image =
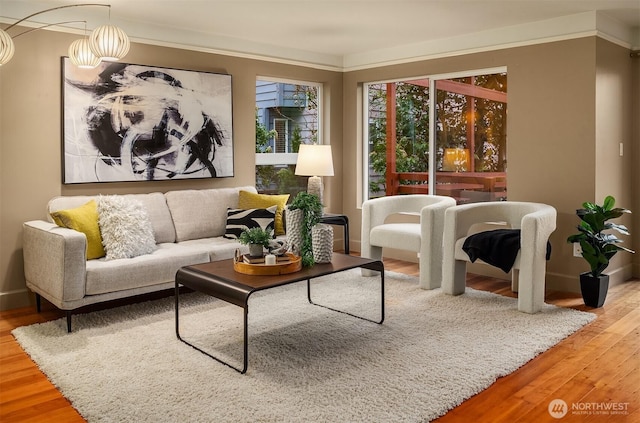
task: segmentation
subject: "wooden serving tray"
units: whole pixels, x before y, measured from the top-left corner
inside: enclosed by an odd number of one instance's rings
[[[285,263],[277,263],[273,265],[268,265],[263,263],[251,264],[244,262],[242,255],[236,255],[234,258],[234,270],[237,272],[250,275],[276,275],[293,273],[301,270],[302,266],[301,257],[290,253],[286,253],[291,260]]]

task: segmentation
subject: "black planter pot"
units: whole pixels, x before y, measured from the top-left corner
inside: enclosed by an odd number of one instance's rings
[[[582,273],[580,276],[580,283],[582,296],[585,304],[590,307],[597,308],[601,307],[605,301],[609,284],[609,275],[602,275],[598,277],[594,277],[589,273]]]

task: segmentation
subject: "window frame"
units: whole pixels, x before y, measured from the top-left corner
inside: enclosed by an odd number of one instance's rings
[[[436,147],[436,143],[430,141],[436,139],[436,108],[437,96],[431,94],[436,92],[436,81],[440,80],[462,78],[474,76],[501,73],[508,73],[507,66],[498,66],[500,67],[485,68],[418,76],[399,78],[394,78],[365,82],[362,83],[362,120],[361,159],[362,167],[360,171],[361,184],[359,188],[358,208],[361,208],[363,202],[369,199],[369,172],[370,164],[369,155],[370,151],[369,144],[369,89],[370,85],[402,82],[420,79],[429,79],[429,159],[428,163],[429,171],[429,175],[428,186],[429,192],[434,192],[435,188]]]
[[[323,116],[324,104],[323,91],[323,84],[318,82],[298,80],[294,79],[271,77],[256,75],[256,84],[258,81],[316,87],[317,89],[317,127],[316,129],[317,133],[316,138],[318,144],[324,144],[323,139]],[[274,153],[255,153],[255,165],[268,165],[291,164],[295,164],[297,160],[297,153],[290,152],[286,153]]]
[[[311,130],[316,132],[310,138],[314,139],[319,144],[324,144],[324,91],[324,84],[320,82],[307,81],[295,79],[271,77],[256,75],[255,81],[256,91],[256,108],[258,104],[257,91],[259,82],[292,85],[315,88],[317,95],[316,99],[317,105],[315,117],[315,126],[311,126]],[[254,161],[257,173],[257,166],[283,166],[283,167],[295,165],[297,162],[298,153],[291,152],[293,146],[288,145],[292,142],[291,134],[286,133],[287,142],[285,148],[288,152],[282,153],[276,152],[275,143],[274,139],[274,145],[273,152],[261,153],[256,152]],[[273,122],[278,118],[270,115],[269,119]],[[286,121],[287,126],[290,126],[290,122]],[[256,187],[258,182],[256,178]],[[310,130],[306,127],[305,130]]]

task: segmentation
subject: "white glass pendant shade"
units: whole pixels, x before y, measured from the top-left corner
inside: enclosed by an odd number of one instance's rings
[[[129,39],[125,32],[117,26],[111,25],[102,25],[93,30],[89,38],[89,45],[94,55],[106,61],[114,61],[122,59],[129,51],[130,44]]]
[[[14,53],[15,49],[14,44],[12,39],[6,31],[0,29],[0,66],[8,62],[12,57]]]
[[[71,62],[75,65],[81,68],[94,68],[100,64],[101,60],[100,58],[95,56],[91,50],[89,46],[89,42],[87,38],[83,38],[74,41],[70,46],[68,51]]]

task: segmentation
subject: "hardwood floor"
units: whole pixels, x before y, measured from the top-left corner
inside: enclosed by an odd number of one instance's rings
[[[621,422],[640,422],[640,283],[636,280],[610,288],[604,308],[588,309],[583,303],[579,294],[548,292],[545,301],[559,306],[594,312],[598,316],[597,320],[534,359],[515,372],[498,380],[487,389],[469,399],[436,421],[441,423],[458,422],[510,422],[592,422],[596,423]],[[32,307],[0,312],[0,421],[4,423],[15,422],[85,422],[82,418],[21,349],[10,332],[17,327],[64,317],[63,313],[43,301],[43,312],[38,315]],[[509,282],[481,276],[470,276],[467,286],[512,297]],[[385,258],[385,266],[389,270],[418,276],[418,265]],[[552,418],[548,412],[548,404],[555,399],[560,399],[568,403],[569,413],[562,419]],[[620,414],[603,414],[602,408],[609,410],[614,405]],[[572,414],[571,408],[575,406],[585,413],[591,408],[591,414]]]

